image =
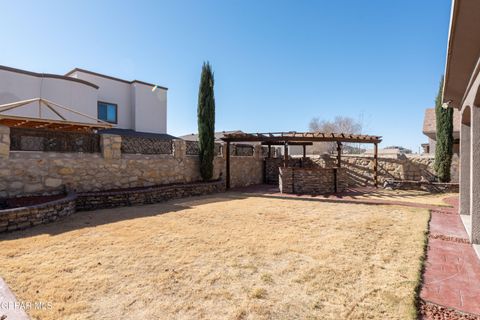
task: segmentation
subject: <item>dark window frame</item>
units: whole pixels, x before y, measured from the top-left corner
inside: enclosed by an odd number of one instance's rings
[[[104,101],[97,101],[97,118],[103,121],[114,124],[118,124],[118,104]],[[111,105],[115,107],[115,121],[111,121],[100,119],[99,104],[102,104]],[[108,109],[107,111],[107,118],[108,116]]]

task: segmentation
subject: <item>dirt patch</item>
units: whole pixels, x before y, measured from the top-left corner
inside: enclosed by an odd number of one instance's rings
[[[0,272],[20,301],[43,301],[52,303],[52,309],[31,310],[30,314],[35,319],[316,319],[357,319],[362,318],[415,319],[415,288],[418,283],[425,234],[429,217],[427,210],[401,207],[322,203],[318,202],[249,197],[237,192],[146,206],[103,210],[75,215],[64,221],[0,237]]]

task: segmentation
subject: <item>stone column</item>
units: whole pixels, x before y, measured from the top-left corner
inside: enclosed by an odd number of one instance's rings
[[[122,140],[121,136],[117,135],[109,134],[102,134],[101,137],[101,144],[102,154],[105,160],[108,160],[121,159],[121,146]]]
[[[480,244],[480,108],[472,105],[471,110],[471,132],[470,139],[471,143],[470,156],[470,208],[472,232],[471,239],[472,243],[476,244]]]
[[[256,145],[254,146],[253,155],[255,160],[261,160],[263,159],[262,150],[262,146],[260,145]]]
[[[0,159],[7,159],[9,158],[10,148],[10,128],[2,125],[0,125]]]
[[[173,154],[175,159],[183,159],[186,155],[186,141],[182,140],[174,140],[173,143]]]
[[[460,214],[466,215],[470,215],[470,143],[470,126],[466,124],[462,123],[460,133],[460,198]],[[469,110],[465,111],[469,113]]]

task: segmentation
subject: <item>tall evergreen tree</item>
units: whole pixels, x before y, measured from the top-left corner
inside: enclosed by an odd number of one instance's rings
[[[438,94],[435,103],[436,125],[436,144],[434,168],[438,179],[442,182],[450,182],[450,170],[453,152],[453,108],[442,109],[443,86],[444,78],[442,77]]]
[[[211,179],[213,175],[214,145],[215,138],[214,134],[215,126],[215,109],[214,86],[214,76],[209,62],[203,62],[198,98],[197,117],[198,122],[199,144],[200,168],[200,173],[203,180],[206,181]]]

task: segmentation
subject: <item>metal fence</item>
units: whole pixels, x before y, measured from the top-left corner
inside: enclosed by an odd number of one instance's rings
[[[173,154],[173,140],[167,140],[156,138],[152,138],[129,136],[122,136],[121,152],[128,154]]]
[[[100,152],[100,135],[91,133],[63,132],[37,129],[15,128],[11,128],[10,133],[11,142],[10,146],[10,150],[15,151],[33,151],[56,152],[73,152],[96,153]]]
[[[185,141],[186,143],[186,154],[189,155],[199,155],[199,146],[198,141]],[[215,143],[214,150],[215,154],[217,155],[221,155],[222,153],[222,145],[219,143]]]

